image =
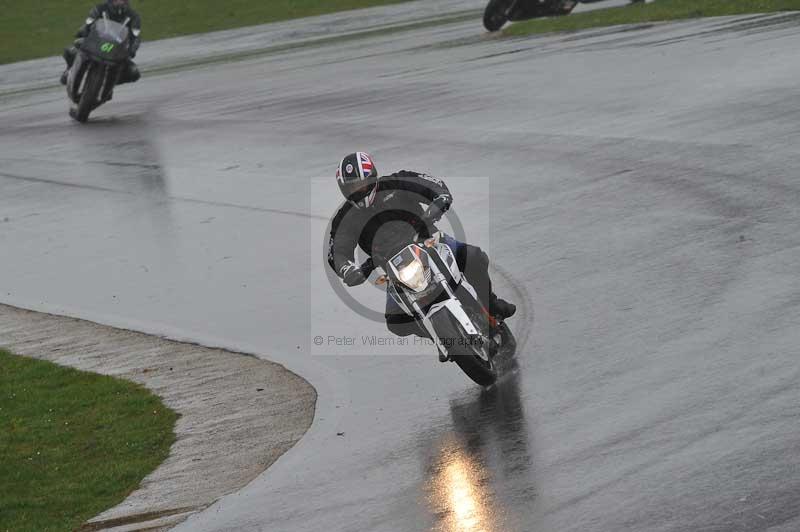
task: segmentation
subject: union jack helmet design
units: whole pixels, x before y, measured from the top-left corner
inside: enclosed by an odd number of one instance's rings
[[[358,208],[365,208],[370,206],[374,201],[377,191],[378,171],[371,156],[364,152],[357,152],[346,155],[341,161],[337,169],[336,176],[339,187],[345,198]]]

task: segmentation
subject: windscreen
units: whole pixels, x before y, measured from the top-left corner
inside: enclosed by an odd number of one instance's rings
[[[99,19],[95,22],[94,29],[102,39],[119,43],[123,43],[127,40],[129,33],[128,27],[109,19]]]

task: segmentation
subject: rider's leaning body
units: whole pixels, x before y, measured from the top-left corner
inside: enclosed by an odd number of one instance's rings
[[[88,36],[92,25],[97,20],[106,16],[111,20],[118,23],[122,23],[127,20],[130,31],[129,58],[125,69],[122,73],[119,83],[129,83],[137,81],[142,76],[133,60],[141,44],[141,16],[131,8],[128,0],[107,0],[106,2],[95,5],[91,10],[83,25],[76,34],[76,44],[64,50],[63,56],[68,66],[61,77],[61,83],[66,85],[68,73],[74,61],[78,51],[78,47],[84,38]]]
[[[381,232],[395,224],[409,224],[421,238],[427,238],[437,230],[434,224],[449,209],[453,199],[447,186],[442,180],[421,173],[403,170],[380,178],[371,156],[363,152],[356,152],[344,157],[337,170],[337,182],[346,199],[331,222],[328,256],[328,264],[349,287],[364,283],[369,272],[364,272],[355,261],[354,252],[358,246],[371,257],[380,243]],[[453,251],[458,265],[491,313],[501,320],[514,315],[515,306],[495,296],[488,271],[489,257],[479,247],[460,242],[445,234],[443,240]],[[397,335],[421,334],[419,327],[408,320],[408,316],[391,297],[387,297],[386,317],[388,329]]]

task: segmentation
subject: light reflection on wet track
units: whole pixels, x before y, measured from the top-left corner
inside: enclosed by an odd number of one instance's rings
[[[469,531],[484,532],[508,530],[512,519],[503,502],[504,486],[513,479],[519,479],[520,492],[529,498],[532,505],[535,494],[534,477],[531,470],[532,460],[527,448],[529,436],[519,388],[519,376],[512,361],[506,361],[508,373],[494,386],[487,390],[475,390],[449,402],[452,424],[451,429],[430,443],[435,451],[425,475],[430,479],[425,488],[429,510],[438,519],[433,529],[445,532]]]

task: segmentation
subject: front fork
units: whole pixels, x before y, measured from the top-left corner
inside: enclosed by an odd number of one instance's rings
[[[441,341],[430,320],[420,307],[417,302],[412,302],[412,308],[420,318],[420,320],[428,333],[428,334],[435,344],[439,354],[439,362],[445,362],[449,360],[449,354],[446,348]]]
[[[70,99],[75,103],[78,103],[80,95],[80,87],[85,77],[85,72],[86,68],[84,64],[85,62],[82,54],[78,52],[72,63],[68,73],[67,84],[67,88]]]

